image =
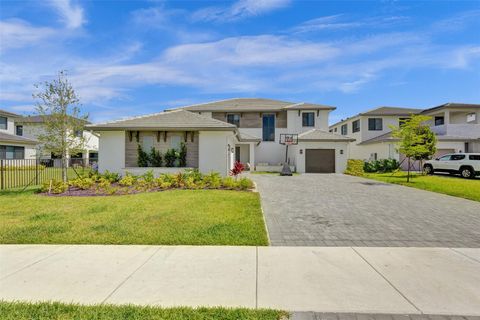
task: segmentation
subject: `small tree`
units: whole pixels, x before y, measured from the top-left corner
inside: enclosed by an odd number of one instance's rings
[[[60,71],[57,76],[53,81],[47,81],[42,84],[37,84],[36,87],[43,90],[33,94],[34,99],[37,99],[36,108],[36,112],[43,117],[45,126],[44,130],[37,138],[43,146],[41,148],[61,157],[62,171],[62,181],[67,182],[67,176],[68,156],[84,151],[86,141],[82,133],[89,115],[80,115],[80,102],[72,86],[68,80],[65,71]]]
[[[245,169],[244,164],[238,161],[235,161],[233,168],[230,171],[230,175],[235,177],[235,180],[237,180],[239,174],[241,174],[244,170]]]
[[[436,137],[429,127],[426,123],[431,117],[420,115],[412,115],[411,118],[403,123],[398,127],[391,127],[392,131],[392,136],[401,140],[397,143],[398,151],[406,156],[408,162],[407,179],[408,183],[410,180],[410,165],[411,159],[420,160],[426,159],[432,156],[436,151]]]

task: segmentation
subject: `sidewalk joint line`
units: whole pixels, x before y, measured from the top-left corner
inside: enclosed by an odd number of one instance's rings
[[[258,246],[256,246],[256,278],[255,295],[255,309],[258,309]]]
[[[52,253],[29,264],[9,274],[2,277],[0,277],[0,280],[3,280],[24,270],[33,266],[34,265],[39,263],[55,255],[61,251],[65,250],[67,248],[71,246],[69,245],[62,245],[61,247],[56,250]]]
[[[409,303],[417,310],[422,314],[424,314],[422,310],[421,310],[409,299],[389,280],[378,270],[365,258],[353,247],[350,248],[362,259],[378,274],[393,288]]]
[[[139,270],[148,262],[153,258],[153,257],[162,247],[160,246],[138,267],[129,275],[122,281],[120,283],[100,304],[103,304],[127,281]]]
[[[462,256],[472,260],[475,262],[480,263],[480,260],[477,259],[469,256],[460,251],[459,251],[454,248],[449,248],[449,249]]]

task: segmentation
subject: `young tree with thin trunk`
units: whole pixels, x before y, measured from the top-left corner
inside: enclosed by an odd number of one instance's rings
[[[399,152],[405,155],[408,161],[407,182],[410,182],[410,167],[411,159],[418,160],[423,160],[428,158],[435,154],[436,150],[436,137],[430,128],[426,123],[431,117],[420,115],[412,115],[411,118],[403,122],[399,127],[391,126],[392,132],[392,136],[401,140],[397,144]]]
[[[69,157],[82,151],[85,147],[86,142],[83,134],[77,134],[83,132],[84,125],[87,123],[88,115],[82,115],[80,111],[80,101],[68,79],[65,71],[60,71],[54,80],[45,82],[35,86],[41,90],[33,94],[33,98],[37,100],[36,107],[36,112],[43,117],[45,127],[43,132],[37,138],[41,144],[41,149],[52,153],[57,156],[61,156],[62,172],[62,179],[65,183],[67,179],[68,156]]]

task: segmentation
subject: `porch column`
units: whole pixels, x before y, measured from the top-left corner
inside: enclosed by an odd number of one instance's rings
[[[255,171],[255,144],[256,143],[252,142],[250,143],[249,144],[249,162],[251,167],[250,169],[251,171]]]

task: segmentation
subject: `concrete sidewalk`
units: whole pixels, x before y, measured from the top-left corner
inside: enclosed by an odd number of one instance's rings
[[[51,300],[89,304],[102,303],[177,306],[216,306],[281,309],[291,311],[311,311],[322,312],[416,314],[480,315],[480,249],[416,248],[286,247],[223,247],[165,246],[29,245],[1,245],[0,250],[0,300],[17,300],[38,301]]]

